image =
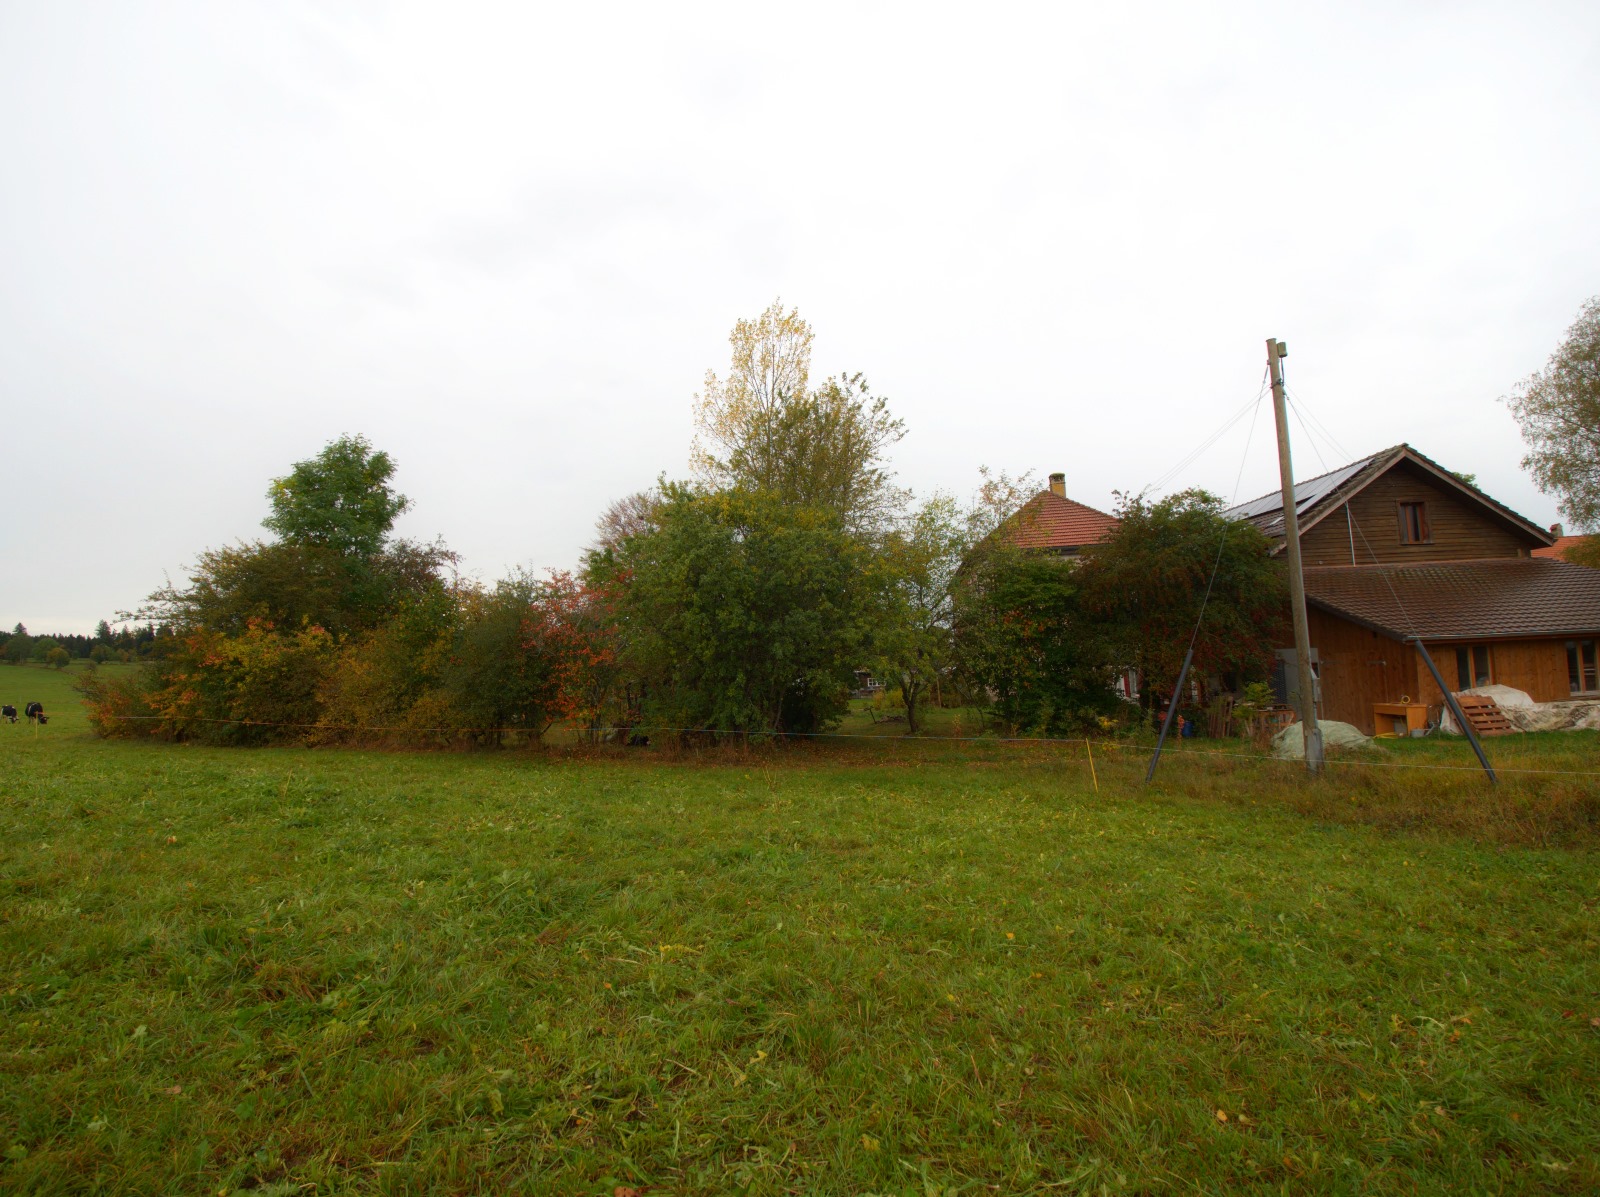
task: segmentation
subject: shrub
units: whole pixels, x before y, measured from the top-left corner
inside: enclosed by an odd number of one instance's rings
[[[175,638],[176,646],[131,677],[108,679],[96,671],[80,688],[88,702],[91,724],[103,735],[152,735],[217,743],[260,743],[314,739],[321,714],[319,694],[337,657],[331,635],[313,625],[285,635],[264,621],[252,621],[241,636],[229,637],[203,630]]]

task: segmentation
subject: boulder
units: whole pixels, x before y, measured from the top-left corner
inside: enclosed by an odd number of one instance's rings
[[[1354,725],[1337,721],[1319,720],[1318,725],[1322,735],[1324,752],[1363,747],[1372,741]],[[1298,721],[1286,727],[1273,738],[1271,749],[1274,756],[1284,759],[1304,759],[1304,736],[1302,724]]]

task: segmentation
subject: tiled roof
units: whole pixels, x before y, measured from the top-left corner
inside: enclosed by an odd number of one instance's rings
[[[1117,527],[1119,520],[1108,514],[1047,490],[1031,498],[1010,521],[1010,538],[1020,547],[1065,552],[1099,542]]]
[[[1491,639],[1600,634],[1600,571],[1552,559],[1530,557],[1489,559],[1418,565],[1307,568],[1303,573],[1309,603],[1398,638],[1419,634],[1425,639]]]
[[[1586,535],[1571,535],[1558,538],[1554,544],[1550,546],[1533,550],[1533,556],[1538,557],[1547,557],[1565,560],[1569,550],[1588,539]]]

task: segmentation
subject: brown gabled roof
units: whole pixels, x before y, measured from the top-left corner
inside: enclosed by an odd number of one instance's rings
[[[1069,553],[1087,545],[1097,543],[1115,530],[1120,521],[1108,514],[1047,490],[1034,496],[1010,519],[1008,534],[1013,543],[1023,548]]]
[[[1310,604],[1397,639],[1418,635],[1427,640],[1476,640],[1600,634],[1600,571],[1547,558],[1501,558],[1416,565],[1318,567],[1304,570],[1306,597]]]
[[[1457,491],[1463,497],[1483,507],[1493,518],[1545,546],[1555,541],[1553,535],[1403,442],[1319,476],[1295,484],[1296,510],[1302,535],[1396,465],[1407,463],[1437,483]],[[1275,543],[1273,553],[1282,550],[1285,531],[1281,493],[1276,491],[1230,509],[1226,514],[1250,521]]]

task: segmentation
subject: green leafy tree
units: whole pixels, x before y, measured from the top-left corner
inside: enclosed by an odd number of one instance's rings
[[[967,521],[951,497],[937,494],[920,505],[882,544],[881,566],[887,581],[882,612],[875,622],[875,644],[879,672],[897,684],[906,713],[908,734],[920,734],[922,708],[931,688],[949,668],[952,648],[953,585],[968,546]]]
[[[669,484],[648,530],[624,540],[610,567],[621,640],[628,664],[646,687],[653,714],[674,726],[754,732],[815,731],[832,724],[845,710],[854,669],[867,659],[867,635],[877,601],[878,576],[868,549],[847,531],[837,510],[788,505],[770,493],[734,489],[707,494]]]
[[[71,654],[63,647],[56,645],[45,654],[44,663],[59,670],[64,669],[70,664]]]
[[[1235,673],[1242,677],[1264,675],[1287,622],[1287,588],[1281,564],[1269,556],[1269,542],[1253,525],[1226,517],[1222,500],[1202,490],[1188,490],[1151,503],[1142,496],[1122,497],[1115,511],[1120,524],[1108,538],[1085,552],[1080,578],[1085,612],[1104,623],[1117,664],[1136,669],[1142,679],[1141,700],[1147,707],[1171,688],[1205,603],[1195,640],[1194,675]]]
[[[113,633],[108,620],[101,619],[96,626],[93,639],[96,644],[110,644],[113,639]]]
[[[381,550],[397,517],[409,508],[409,501],[389,485],[397,467],[387,453],[374,450],[365,437],[344,436],[328,444],[315,458],[296,463],[288,475],[273,480],[267,494],[273,513],[262,522],[289,544],[327,549],[339,554],[370,558]]]
[[[59,647],[58,642],[51,636],[41,636],[32,640],[29,655],[35,662],[44,663],[51,651]]]
[[[1114,689],[1114,654],[1101,624],[1082,609],[1077,564],[1069,559],[1021,550],[1001,536],[982,541],[967,558],[953,587],[956,662],[970,698],[1010,735],[1031,731],[1056,736],[1092,728],[1120,707]]]
[[[425,544],[388,537],[395,517],[407,507],[406,499],[392,491],[393,461],[359,437],[345,437],[329,444],[316,458],[296,464],[288,475],[273,482],[268,494],[274,511],[263,523],[281,534],[279,541],[245,543],[201,552],[187,586],[168,585],[152,594],[139,610],[119,616],[184,631],[202,628],[239,636],[252,624],[263,624],[284,633],[307,625],[323,628],[339,639],[374,628],[420,594],[438,589],[456,559],[441,543]]]
[[[402,540],[389,543],[367,558],[353,559],[325,546],[255,542],[201,552],[186,587],[167,586],[151,595],[145,606],[130,615],[182,629],[206,628],[232,635],[241,634],[254,620],[282,629],[316,625],[341,638],[373,628],[411,601],[444,585],[443,576],[456,558],[440,544],[424,545]]]
[[[1526,379],[1515,393],[1504,400],[1517,419],[1529,451],[1522,461],[1541,490],[1557,497],[1559,510],[1583,532],[1600,532],[1600,298],[1589,299],[1544,369]],[[1585,564],[1600,565],[1600,540],[1590,539],[1568,556]]]

